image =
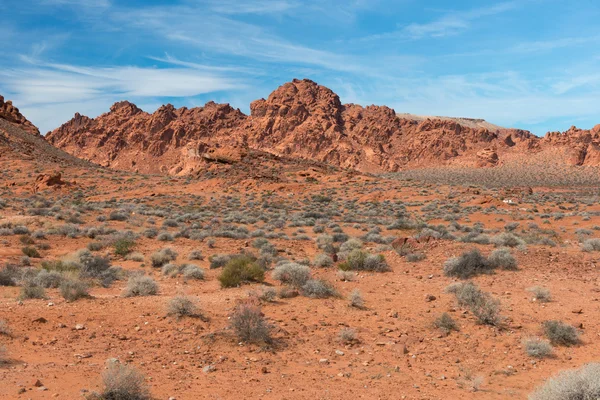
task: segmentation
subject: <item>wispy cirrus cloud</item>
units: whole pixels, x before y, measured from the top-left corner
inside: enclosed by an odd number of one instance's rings
[[[225,14],[278,14],[292,10],[302,5],[302,4],[296,1],[286,0],[250,0],[241,2],[234,0],[202,0],[197,3],[205,5],[211,10],[218,13]]]
[[[98,67],[84,67],[61,64],[44,63],[31,65],[22,69],[6,69],[0,71],[1,89],[25,110],[53,110],[54,114],[48,112],[46,117],[37,118],[36,122],[42,131],[53,129],[73,114],[69,111],[65,113],[66,106],[78,103],[103,104],[101,108],[93,109],[91,115],[94,116],[107,109],[111,102],[126,99],[134,101],[148,102],[160,97],[188,97],[223,91],[234,91],[244,89],[246,85],[238,78],[218,70],[201,70],[197,68],[183,67],[161,68],[144,68],[132,66]],[[32,115],[40,115],[36,111]]]
[[[401,27],[395,31],[370,35],[361,40],[374,40],[395,39],[414,40],[428,38],[438,38],[457,35],[467,30],[471,27],[473,22],[479,19],[507,12],[518,7],[518,2],[514,1],[499,3],[489,6],[459,11],[455,11],[445,12],[443,16],[428,22],[418,23],[412,23]]]

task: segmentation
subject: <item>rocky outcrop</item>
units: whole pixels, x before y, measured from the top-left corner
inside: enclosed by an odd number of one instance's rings
[[[39,129],[36,127],[21,114],[18,108],[14,106],[10,100],[5,101],[3,96],[0,95],[0,119],[3,119],[17,126],[23,130],[34,135],[40,136]]]
[[[202,107],[177,109],[168,103],[150,115],[129,102],[115,103],[109,112],[93,119],[77,114],[73,119],[47,135],[47,141],[72,154],[108,167],[141,172],[183,175],[200,171],[212,162],[237,162],[246,148],[285,157],[301,158],[365,172],[392,172],[400,169],[447,165],[485,167],[499,166],[506,155],[538,153],[549,146],[562,146],[572,152],[571,163],[581,166],[596,162],[598,130],[549,135],[541,140],[527,131],[500,128],[481,120],[461,118],[434,118],[400,115],[387,106],[343,104],[333,91],[307,79],[291,81],[279,87],[266,98],[251,102],[249,116],[227,104],[208,103]]]

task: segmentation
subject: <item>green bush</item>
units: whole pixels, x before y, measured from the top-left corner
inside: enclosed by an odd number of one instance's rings
[[[247,256],[241,256],[230,260],[225,266],[218,278],[220,283],[223,288],[237,287],[246,282],[263,282],[265,273],[264,269],[258,264],[254,258]]]
[[[116,255],[123,257],[127,256],[128,254],[132,252],[136,244],[135,241],[129,238],[121,238],[116,240],[113,244],[115,256]]]
[[[460,257],[447,260],[444,266],[444,272],[446,276],[455,277],[462,279],[466,279],[479,274],[491,273],[494,268],[488,261],[477,249],[473,249],[473,250],[463,253]]]
[[[29,246],[27,246],[22,248],[22,252],[27,256],[33,258],[41,258],[41,256],[39,252],[36,248]]]

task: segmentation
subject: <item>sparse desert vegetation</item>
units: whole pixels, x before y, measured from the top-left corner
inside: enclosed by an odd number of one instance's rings
[[[2,171],[6,179],[17,181],[17,186],[0,188],[3,207],[0,219],[0,346],[8,350],[0,371],[10,384],[0,389],[1,398],[15,398],[21,388],[12,383],[40,379],[48,390],[41,394],[80,395],[69,387],[87,388],[90,398],[187,398],[188,390],[199,398],[222,392],[224,397],[236,397],[240,381],[254,382],[242,390],[248,397],[260,397],[267,389],[277,398],[319,397],[329,389],[331,398],[342,398],[350,388],[360,394],[366,384],[382,399],[392,392],[408,398],[495,398],[536,396],[535,388],[569,364],[584,364],[600,357],[595,345],[596,317],[595,250],[600,201],[595,190],[564,188],[512,195],[505,189],[483,183],[449,186],[419,181],[342,172],[303,164],[275,172],[256,163],[256,173],[277,178],[250,179],[234,166],[219,163],[214,173],[188,178],[118,172],[100,168],[90,172],[67,169],[63,175],[82,183],[76,190],[35,193],[26,190],[27,175],[10,167]],[[230,189],[214,183],[223,179],[232,182]],[[501,201],[507,197],[518,199],[518,206]],[[306,181],[306,173],[316,176],[319,183]],[[25,393],[39,393],[28,382]],[[24,363],[34,367],[16,371]],[[106,374],[104,381],[89,378]],[[39,354],[48,362],[35,362]]]

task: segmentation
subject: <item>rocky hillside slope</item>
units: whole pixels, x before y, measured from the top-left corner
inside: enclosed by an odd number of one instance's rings
[[[150,115],[129,102],[114,103],[109,112],[94,119],[77,114],[74,118],[46,136],[50,143],[76,156],[111,168],[151,173],[166,173],[177,175],[195,173],[205,168],[206,160],[216,157],[223,162],[236,162],[240,153],[248,149],[258,150],[281,156],[302,158],[367,172],[394,172],[402,169],[448,165],[482,167],[493,167],[509,159],[543,151],[549,147],[560,148],[566,162],[575,165],[598,165],[600,158],[596,155],[599,139],[599,129],[584,131],[573,129],[562,134],[552,133],[541,139],[524,130],[500,128],[478,120],[403,116],[386,106],[361,106],[353,104],[342,104],[339,97],[331,90],[307,79],[292,81],[279,87],[267,98],[251,102],[249,116],[226,104],[207,103],[204,107],[175,109],[172,105],[163,106]]]

